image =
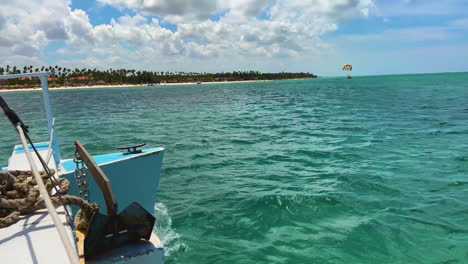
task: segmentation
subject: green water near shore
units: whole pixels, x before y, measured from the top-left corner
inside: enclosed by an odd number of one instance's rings
[[[56,114],[58,135],[64,157],[72,157],[74,139],[82,141],[93,155],[114,152],[116,147],[133,143],[147,142],[151,146],[164,146],[166,151],[159,191],[157,210],[158,232],[167,247],[166,263],[467,263],[468,254],[468,73],[405,75],[358,77],[348,80],[341,78],[253,83],[51,91]],[[35,141],[46,141],[44,113],[39,92],[1,93],[31,127],[32,136]],[[0,165],[6,165],[13,145],[18,142],[15,132],[5,118],[0,118]]]

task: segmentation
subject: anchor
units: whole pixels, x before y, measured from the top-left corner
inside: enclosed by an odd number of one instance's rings
[[[82,160],[86,165],[102,192],[106,205],[107,211],[107,215],[97,212],[92,215],[86,236],[84,242],[84,258],[88,259],[99,254],[111,249],[119,247],[129,243],[139,241],[140,239],[149,240],[152,232],[155,221],[155,217],[151,214],[138,203],[134,202],[117,214],[117,203],[111,187],[110,181],[98,165],[94,161],[82,144],[78,140],[75,143],[76,150]]]

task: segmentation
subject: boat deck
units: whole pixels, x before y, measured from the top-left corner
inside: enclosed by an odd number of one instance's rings
[[[7,228],[0,229],[0,254],[5,261],[1,263],[68,263],[68,257],[52,219],[45,208],[33,214],[21,217],[20,221]],[[31,170],[23,147],[17,144],[14,148],[8,164],[8,170]],[[73,241],[73,236],[72,229],[66,219],[64,207],[60,207],[56,209],[60,219],[65,226],[68,237]],[[46,157],[48,152],[48,143],[37,143],[35,146],[42,157]],[[36,155],[33,154],[33,158],[40,172],[42,167]],[[53,156],[52,155],[48,163],[50,168],[56,170]]]
[[[0,254],[2,257],[2,263],[69,263],[67,255],[54,224],[52,219],[46,209],[35,212],[37,213],[25,216],[18,222],[7,228],[0,229]],[[60,218],[66,229],[69,239],[73,239],[72,228],[68,225],[63,207],[57,209]]]

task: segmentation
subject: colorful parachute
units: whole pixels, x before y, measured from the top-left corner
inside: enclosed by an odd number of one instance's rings
[[[344,65],[342,69],[344,71],[352,71],[352,65],[346,64],[348,65]]]

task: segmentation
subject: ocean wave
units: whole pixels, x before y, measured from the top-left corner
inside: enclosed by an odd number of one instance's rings
[[[184,252],[188,250],[188,246],[185,242],[181,235],[176,232],[172,225],[172,220],[168,212],[166,205],[162,203],[157,203],[155,207],[156,223],[155,229],[156,233],[161,240],[164,246],[164,250],[165,256],[170,256],[178,252]]]

